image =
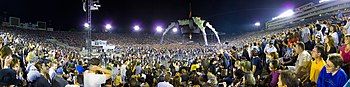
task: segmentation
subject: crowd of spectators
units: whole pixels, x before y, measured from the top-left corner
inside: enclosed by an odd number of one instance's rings
[[[208,46],[204,46],[196,44],[180,44],[176,42],[184,42],[185,37],[168,36],[165,45],[158,44],[160,38],[156,34],[155,36],[144,34],[135,35],[102,33],[92,33],[92,39],[101,40],[106,40],[112,44],[117,45],[115,50],[100,50],[98,57],[86,58],[80,54],[81,50],[85,43],[85,34],[81,32],[68,32],[56,31],[52,32],[12,29],[2,27],[0,37],[0,86],[58,87],[148,87],[257,87],[315,87],[350,87],[350,82],[349,78],[350,72],[350,19],[346,17],[326,20],[320,20],[291,28],[276,30],[268,30],[250,33],[236,37],[224,37],[227,42],[222,45]],[[54,39],[58,41],[76,47],[72,48],[59,45],[46,39]]]

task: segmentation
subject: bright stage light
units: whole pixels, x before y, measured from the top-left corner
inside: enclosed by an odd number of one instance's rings
[[[261,22],[257,22],[253,25],[258,26],[262,25],[259,23]]]
[[[162,32],[163,30],[164,29],[160,26],[157,26],[156,29],[157,32]]]
[[[84,26],[85,28],[89,28],[89,24],[88,23],[84,23]]]
[[[133,27],[135,31],[140,31],[140,27],[137,25],[136,25]]]
[[[327,2],[331,1],[335,1],[333,0],[320,0],[319,3]]]
[[[173,28],[172,30],[174,33],[178,31],[178,29],[177,28]]]
[[[110,30],[112,28],[111,24],[106,24],[105,28],[108,30]]]
[[[274,18],[273,19],[273,20],[276,19],[282,18],[289,17],[293,15],[294,15],[294,11],[291,9],[288,10],[284,12],[278,16]]]

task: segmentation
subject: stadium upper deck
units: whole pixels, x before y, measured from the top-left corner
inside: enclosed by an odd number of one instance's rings
[[[301,6],[292,10],[289,10],[289,12],[285,12],[278,16],[267,22],[266,23],[266,29],[279,29],[291,26],[294,26],[291,24],[298,25],[302,23],[306,23],[313,22],[320,19],[324,18],[328,18],[331,16],[336,15],[340,13],[347,14],[350,12],[350,0],[322,0],[318,3],[314,3],[312,2]],[[285,15],[289,15],[290,16],[285,16]]]

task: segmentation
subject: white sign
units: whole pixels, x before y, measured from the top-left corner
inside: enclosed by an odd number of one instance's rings
[[[107,50],[110,49],[114,49],[116,47],[113,45],[105,45],[107,46],[103,46],[103,49]]]
[[[103,40],[95,40],[97,41],[93,41],[91,42],[92,46],[106,46],[107,45],[107,41]]]

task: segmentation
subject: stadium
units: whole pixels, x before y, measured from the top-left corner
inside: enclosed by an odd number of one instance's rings
[[[340,13],[343,14],[349,14],[349,7],[350,2],[347,0],[322,0],[318,2],[320,3],[315,3],[313,2],[303,5],[297,8],[288,10],[289,11],[284,12],[284,15],[280,15],[276,17],[266,23],[266,28],[269,29],[280,29],[285,27],[299,25],[316,21],[317,20],[324,20],[331,17],[332,16],[334,16]],[[287,15],[292,14],[294,15],[289,16]]]
[[[282,0],[278,1],[264,0],[233,1],[189,0],[176,0],[162,1],[158,0],[140,1],[131,0],[127,1],[91,0],[72,1],[68,0],[36,1],[0,1],[0,24],[0,69],[0,86],[9,87],[350,87],[350,0],[308,0],[298,1]],[[273,6],[281,11],[281,5],[288,7],[278,15],[271,13],[280,13]]]

